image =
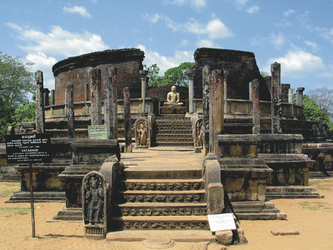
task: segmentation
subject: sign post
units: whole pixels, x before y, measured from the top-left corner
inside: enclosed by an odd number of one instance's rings
[[[32,237],[35,237],[35,222],[34,209],[33,186],[32,167],[32,163],[43,162],[51,162],[50,147],[50,134],[24,134],[22,135],[6,135],[6,147],[7,163],[29,163],[30,190],[31,215],[32,227]]]

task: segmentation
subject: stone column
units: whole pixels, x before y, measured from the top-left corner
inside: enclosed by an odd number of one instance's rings
[[[85,115],[88,115],[89,113],[89,107],[87,103],[89,100],[89,85],[87,82],[85,85],[84,92],[85,90],[84,94],[85,108]]]
[[[50,116],[53,117],[54,112],[53,111],[53,107],[55,104],[55,90],[51,90],[51,97],[50,112]]]
[[[293,89],[290,88],[288,91],[288,102],[289,104],[293,104]]]
[[[51,90],[51,106],[55,105],[55,90]]]
[[[132,136],[131,123],[130,104],[130,94],[128,86],[123,89],[124,99],[124,115],[125,133],[125,148],[127,153],[131,153],[132,151]]]
[[[100,94],[101,88],[101,70],[99,69],[93,69],[90,71],[91,81],[91,125],[102,125],[101,102]]]
[[[112,122],[111,126],[113,130],[112,133],[112,139],[117,139],[118,137],[118,115],[117,94],[116,81],[117,83],[117,68],[113,66],[112,66],[110,70],[110,74],[112,79],[111,90],[111,105],[112,113],[114,117],[112,120]]]
[[[108,139],[112,139],[113,138],[112,131],[113,133],[112,123],[113,125],[112,119],[114,119],[114,116],[112,112],[111,104],[112,92],[111,93],[112,78],[110,77],[105,77],[104,84],[104,124],[106,125],[107,133],[107,137]]]
[[[260,82],[258,79],[254,79],[252,82],[253,102],[253,109],[252,107],[253,115],[253,123],[254,125],[252,130],[253,134],[260,134],[260,100],[259,98]]]
[[[194,106],[193,108],[194,91],[194,70],[192,69],[188,69],[186,72],[186,73],[189,78],[188,86],[189,94],[189,114],[193,114]]]
[[[302,106],[303,94],[303,93],[305,89],[306,88],[300,87],[298,89],[297,87],[296,96],[296,105],[301,106]]]
[[[35,112],[36,120],[36,133],[45,133],[45,115],[44,110],[43,91],[43,72],[41,71],[37,71],[35,74],[35,79],[36,87],[35,85],[36,103],[36,108]]]
[[[73,96],[74,86],[72,83],[68,83],[66,87],[66,99],[67,113],[68,131],[68,137],[71,138],[75,138],[75,126],[74,107],[74,98]]]
[[[45,107],[50,105],[49,100],[49,98],[50,90],[46,88],[44,88],[43,93],[44,107]]]
[[[249,84],[249,100],[252,101],[253,99],[253,85],[251,81]]]
[[[288,103],[291,104],[291,115],[294,116],[294,112],[293,97],[293,89],[289,88],[288,93]]]
[[[227,77],[229,73],[229,71],[228,70],[224,70],[223,72],[224,76],[223,86],[224,90],[224,113],[227,114],[228,107],[227,102]]]
[[[209,77],[209,153],[216,153],[215,151],[217,144],[217,135],[222,133],[224,126],[224,91],[222,71],[220,70],[213,70]]]
[[[209,80],[210,66],[206,65],[203,67],[202,74],[202,81],[203,97],[203,101],[202,99],[203,105],[203,117],[204,135],[204,140],[203,145],[204,155],[207,155],[209,151]]]
[[[146,95],[147,81],[147,77],[148,71],[146,70],[140,70],[139,73],[141,77],[141,90],[142,106],[142,113],[146,113],[145,104]]]
[[[272,74],[271,81],[271,130],[272,134],[277,133],[281,133],[280,116],[281,111],[280,108],[280,88],[281,82],[280,78],[281,70],[281,65],[276,62],[271,65],[271,76]]]

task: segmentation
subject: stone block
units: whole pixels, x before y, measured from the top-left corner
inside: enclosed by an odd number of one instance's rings
[[[215,233],[216,239],[216,241],[220,244],[224,245],[228,245],[232,244],[233,238],[233,232],[230,230],[226,230],[222,231],[218,231]]]
[[[221,183],[212,183],[208,184],[207,200],[207,204],[208,214],[221,214],[224,207],[224,192],[223,187]]]

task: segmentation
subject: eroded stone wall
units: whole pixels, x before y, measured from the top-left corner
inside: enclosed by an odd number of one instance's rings
[[[122,49],[118,50],[109,50],[91,53],[69,58],[58,62],[52,68],[55,79],[55,104],[65,104],[65,89],[67,84],[72,83],[74,84],[74,102],[81,102],[85,101],[86,90],[86,84],[89,84],[90,75],[90,70],[93,68],[97,68],[101,70],[101,77],[102,81],[101,92],[103,91],[104,83],[104,79],[106,76],[110,76],[110,70],[111,66],[115,66],[117,69],[117,79],[116,86],[118,90],[118,99],[122,99],[122,89],[128,86],[131,90],[131,98],[139,98],[141,94],[141,84],[139,72],[143,67],[142,62],[144,58],[144,52],[139,49]],[[89,102],[91,96],[90,89],[90,84],[87,89],[88,90],[87,97]]]

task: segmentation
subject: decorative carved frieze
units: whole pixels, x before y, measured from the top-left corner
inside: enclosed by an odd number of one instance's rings
[[[125,183],[127,190],[159,190],[163,191],[172,190],[176,190],[180,191],[185,190],[196,190],[203,189],[204,187],[204,183],[199,181],[195,182],[157,182],[131,182],[127,181]]]
[[[203,216],[207,215],[207,208],[205,207],[173,207],[169,208],[161,207],[157,208],[151,207],[153,208],[137,207],[132,207],[128,206],[128,207],[121,208],[122,217],[123,216]]]
[[[174,195],[175,194],[161,195],[163,194],[153,195],[141,194],[137,195],[131,194],[125,194],[124,197],[125,201],[132,202],[168,202],[177,203],[182,202],[180,203],[199,202],[204,202],[204,193],[200,193],[202,194],[184,194],[178,195],[180,194]]]

